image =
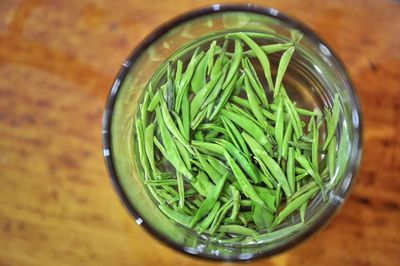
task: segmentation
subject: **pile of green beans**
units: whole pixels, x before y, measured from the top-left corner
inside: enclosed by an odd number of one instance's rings
[[[297,41],[260,45],[255,40],[270,37],[266,34],[236,32],[225,35],[224,43],[220,45],[214,40],[205,51],[196,49],[187,63],[179,59],[165,63],[161,82],[149,82],[137,114],[135,123],[136,131],[135,142],[144,184],[162,212],[176,223],[219,239],[233,239],[244,241],[273,238],[281,231],[298,228],[299,224],[278,230],[284,221],[293,221],[293,214],[299,212],[302,223],[306,218],[306,208],[319,192],[323,199],[327,200],[328,183],[334,178],[338,159],[336,137],[340,104],[336,94],[331,108],[308,110],[299,107],[289,98],[283,83],[286,70],[296,50]],[[273,53],[281,54],[276,75],[273,76],[268,56]],[[262,75],[257,74],[253,61],[262,67]]]

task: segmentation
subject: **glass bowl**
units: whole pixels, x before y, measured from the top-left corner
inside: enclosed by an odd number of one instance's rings
[[[359,102],[351,82],[341,62],[331,49],[313,32],[301,23],[274,9],[247,4],[245,5],[215,5],[186,13],[164,24],[150,34],[131,54],[123,63],[112,87],[104,113],[103,122],[103,152],[114,186],[122,201],[139,225],[143,227],[155,237],[176,250],[201,257],[224,260],[246,260],[275,254],[284,251],[309,237],[328,223],[347,197],[354,181],[361,157],[361,116]],[[298,44],[300,60],[295,60],[295,66],[305,83],[309,79],[317,79],[322,86],[310,86],[309,93],[317,104],[332,106],[334,93],[339,94],[340,105],[339,134],[338,140],[340,152],[344,154],[346,159],[337,165],[336,178],[330,185],[329,199],[325,202],[318,195],[311,203],[307,209],[305,222],[295,230],[257,243],[225,243],[215,240],[211,240],[173,222],[160,211],[150,196],[141,180],[141,170],[138,166],[134,140],[134,118],[145,88],[149,80],[160,66],[177,50],[186,44],[212,34],[223,34],[229,31],[244,31],[273,32],[278,39],[288,40],[295,29],[304,35]],[[294,216],[293,220],[298,222],[299,216]]]

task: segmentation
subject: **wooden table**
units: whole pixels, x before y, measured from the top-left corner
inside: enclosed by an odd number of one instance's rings
[[[104,104],[114,77],[121,63],[135,45],[159,24],[182,12],[212,3],[210,1],[153,1],[90,1],[0,0],[0,265],[209,265],[217,264],[179,254],[160,243],[135,224],[120,202],[112,187],[104,165],[101,150],[101,121]],[[260,1],[259,4],[268,4],[305,22],[325,39],[344,61],[353,79],[362,103],[364,119],[364,155],[358,181],[351,195],[341,211],[325,229],[305,243],[281,255],[252,262],[248,265],[400,265],[400,4],[390,0],[318,1]]]

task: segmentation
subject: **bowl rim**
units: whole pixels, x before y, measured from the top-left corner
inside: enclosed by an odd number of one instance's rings
[[[178,25],[199,17],[209,15],[214,13],[235,12],[243,12],[254,13],[270,17],[281,21],[289,25],[294,28],[298,29],[312,41],[323,45],[327,48],[331,55],[331,60],[338,66],[352,91],[353,95],[352,100],[354,104],[354,108],[359,116],[358,139],[357,147],[359,151],[354,161],[353,165],[348,166],[351,170],[352,177],[343,197],[347,198],[351,189],[355,182],[361,160],[362,150],[362,115],[361,108],[358,96],[354,86],[343,63],[330,46],[325,43],[318,35],[307,26],[301,22],[281,12],[274,8],[261,6],[256,4],[215,4],[208,6],[202,7],[185,12],[162,24],[145,37],[132,51],[122,65],[116,76],[107,99],[103,115],[102,128],[103,155],[107,169],[113,185],[121,200],[129,212],[134,218],[137,224],[143,226],[147,232],[164,244],[181,253],[197,258],[210,259],[214,261],[236,261],[251,260],[268,257],[283,252],[307,239],[327,224],[329,220],[333,218],[342,204],[342,202],[336,202],[332,207],[332,212],[326,212],[321,216],[319,221],[312,225],[308,230],[298,237],[291,241],[280,246],[261,253],[253,254],[252,258],[240,258],[239,256],[232,258],[219,257],[202,253],[193,254],[184,249],[184,247],[172,241],[160,234],[150,225],[146,221],[142,219],[140,214],[130,202],[119,181],[114,165],[112,157],[112,141],[111,132],[112,116],[113,110],[118,93],[123,82],[132,65],[136,62],[142,52],[163,35]]]

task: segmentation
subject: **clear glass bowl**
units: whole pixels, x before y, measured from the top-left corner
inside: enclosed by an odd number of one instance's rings
[[[125,205],[136,220],[137,224],[143,227],[155,237],[177,250],[207,258],[227,260],[246,260],[275,254],[284,251],[312,235],[330,220],[348,195],[360,162],[361,152],[361,117],[359,101],[349,78],[341,62],[329,47],[315,34],[309,28],[276,10],[248,4],[249,5],[215,5],[190,12],[176,18],[160,27],[148,36],[123,63],[112,87],[104,114],[103,123],[103,151],[107,166],[115,188]],[[299,60],[293,60],[303,83],[316,78],[321,86],[311,86],[308,92],[315,103],[320,106],[327,105],[332,107],[333,95],[338,92],[341,106],[338,143],[342,143],[341,151],[345,154],[346,160],[336,168],[337,182],[332,183],[328,201],[324,201],[318,196],[314,199],[307,210],[305,223],[295,231],[259,243],[223,243],[211,240],[173,222],[160,211],[148,193],[140,178],[140,167],[137,167],[136,152],[134,142],[134,118],[146,85],[160,65],[177,50],[186,44],[212,34],[219,34],[229,31],[241,31],[274,32],[278,39],[289,40],[292,30],[298,30],[304,35],[297,47],[299,51]],[[299,218],[295,216],[292,221],[298,222]]]

